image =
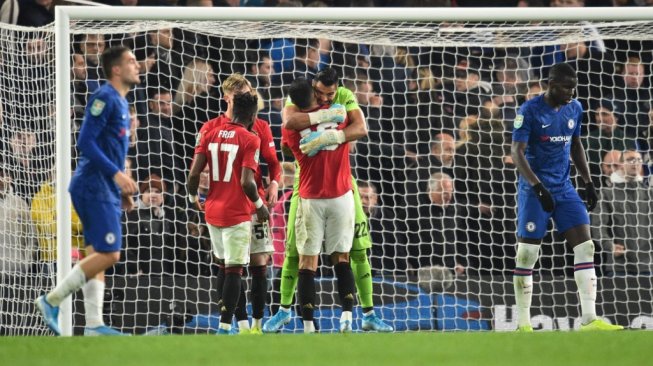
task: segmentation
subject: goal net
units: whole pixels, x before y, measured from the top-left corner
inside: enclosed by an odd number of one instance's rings
[[[204,122],[227,110],[219,86],[231,73],[245,74],[261,97],[260,117],[270,122],[280,161],[293,161],[280,153],[281,111],[290,81],[327,67],[337,68],[343,86],[353,91],[368,123],[369,137],[352,144],[350,160],[370,219],[369,228],[357,228],[357,235],[370,231],[375,310],[397,330],[513,330],[516,326],[512,276],[516,246],[516,170],[510,157],[511,131],[520,104],[546,91],[547,71],[554,63],[568,61],[578,72],[577,95],[585,110],[582,135],[594,181],[603,193],[600,208],[592,214],[592,231],[597,250],[595,261],[599,278],[598,313],[609,321],[636,328],[653,327],[651,303],[651,196],[647,178],[653,113],[650,108],[651,21],[621,21],[447,21],[135,21],[127,19],[116,21],[71,20],[70,72],[62,79],[72,87],[70,97],[72,170],[76,162],[75,138],[83,121],[85,102],[104,81],[98,58],[104,48],[119,44],[130,47],[141,64],[141,82],[128,96],[133,112],[129,164],[139,187],[136,210],[124,215],[122,260],[108,272],[104,312],[106,324],[137,334],[163,332],[206,333],[216,329],[218,318],[213,280],[217,272],[203,216],[187,204],[185,186],[197,133]],[[47,334],[31,303],[34,297],[52,288],[56,271],[55,177],[54,161],[56,96],[54,78],[54,28],[29,29],[1,25],[0,42],[2,129],[1,231],[0,334]],[[558,234],[548,234],[536,267],[532,315],[534,328],[568,330],[579,326],[579,305],[573,275],[573,255]],[[322,264],[318,273],[318,326],[325,332],[337,330],[339,311],[333,269]],[[282,208],[271,230],[277,252],[269,276],[271,294],[266,316],[278,306],[285,219]],[[642,177],[635,194],[620,195],[626,164],[638,164]],[[73,262],[84,255],[79,224],[73,215],[59,218],[71,222]],[[84,312],[81,291],[73,299],[73,332],[83,332]],[[621,151],[634,150],[634,163],[623,162],[611,150]],[[284,331],[301,331],[301,321],[294,321]],[[360,328],[361,311],[355,310],[356,330]],[[292,176],[292,164],[284,164],[285,175]],[[281,194],[292,187],[281,184]]]

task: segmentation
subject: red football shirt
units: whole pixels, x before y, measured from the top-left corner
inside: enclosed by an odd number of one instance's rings
[[[340,197],[352,189],[351,180],[351,169],[349,159],[349,143],[346,142],[337,146],[330,146],[311,157],[302,153],[299,147],[301,139],[312,131],[334,129],[342,130],[350,123],[347,117],[344,122],[339,124],[333,123],[324,123],[307,128],[301,131],[282,129],[283,140],[291,150],[300,166],[299,189],[300,197],[308,199],[324,199]],[[329,108],[328,105],[322,108]]]
[[[281,175],[281,166],[278,160],[271,130],[268,122],[262,119],[257,118],[251,130],[255,132],[261,141],[260,148],[260,155],[266,163],[268,167],[269,175],[270,180],[274,180],[280,183]],[[196,141],[200,142],[202,136],[215,128],[231,121],[223,114],[206,122],[201,128]],[[264,189],[262,175],[260,164],[256,171],[255,177],[260,197],[266,202],[266,195]],[[194,152],[197,153],[197,146]]]
[[[258,168],[258,160],[260,140],[255,134],[245,129],[243,125],[229,122],[218,127],[201,136],[200,142],[196,147],[196,154],[204,154],[207,158],[210,179],[209,190],[205,205],[206,219],[207,223],[220,227],[227,227],[251,220],[251,213],[255,209],[253,204],[246,195],[241,186],[241,177],[242,169],[251,169],[255,172]]]

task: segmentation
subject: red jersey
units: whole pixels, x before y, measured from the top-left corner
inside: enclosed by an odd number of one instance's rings
[[[246,129],[243,125],[229,122],[202,135],[200,141],[195,150],[196,154],[204,154],[207,158],[210,181],[208,194],[205,205],[206,219],[207,223],[220,227],[227,227],[251,220],[251,213],[255,209],[253,204],[246,195],[241,186],[241,177],[242,169],[250,168],[255,172],[258,168],[258,160],[260,140],[256,135]]]
[[[283,136],[282,140],[292,151],[300,166],[299,179],[299,194],[301,198],[310,199],[324,199],[340,197],[352,189],[351,180],[351,169],[349,159],[349,142],[334,146],[330,146],[322,150],[312,157],[303,154],[300,149],[300,140],[312,131],[334,129],[342,130],[350,123],[347,117],[343,123],[323,123],[298,131],[282,129]],[[328,105],[322,108],[329,108]]]
[[[260,139],[260,155],[266,163],[268,167],[269,179],[280,182],[281,174],[281,166],[278,160],[271,130],[268,122],[262,119],[257,118],[251,130],[256,133]],[[201,136],[226,123],[230,122],[229,118],[223,114],[206,122],[201,128],[197,137],[197,142],[201,141]],[[264,189],[260,164],[255,173],[255,178],[260,196],[266,203],[266,195]],[[195,153],[198,153],[196,145]]]

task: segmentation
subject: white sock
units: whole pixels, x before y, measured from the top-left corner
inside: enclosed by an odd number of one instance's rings
[[[79,264],[74,266],[69,274],[65,277],[63,281],[56,286],[46,297],[47,302],[53,306],[59,306],[66,297],[80,289],[86,282],[86,276]]]
[[[252,328],[262,329],[262,319],[260,319],[252,318]]]
[[[340,317],[340,322],[343,322],[349,320],[351,323],[353,318],[351,311],[342,311],[341,318]]]
[[[245,319],[246,320],[242,320],[238,321],[238,325],[239,329],[244,330],[250,330],[250,327],[249,320]]]
[[[282,312],[290,313],[290,308],[288,307],[280,306],[279,309],[279,311],[284,311]]]
[[[308,320],[304,320],[303,323],[304,329],[304,333],[314,333],[315,331],[313,320],[307,321]]]
[[[597,292],[597,280],[594,265],[594,245],[591,240],[580,244],[574,247],[574,276],[577,286],[580,298],[582,319],[582,324],[587,324],[597,318],[596,313],[596,308],[595,304]]]
[[[223,329],[227,331],[231,331],[231,324],[223,323],[219,323],[219,329]]]
[[[93,278],[87,281],[87,282],[82,288],[84,299],[84,303],[86,323],[86,327],[90,327],[93,328],[104,325],[103,318],[103,306],[105,282]]]
[[[540,246],[531,244],[522,243],[518,243],[518,247],[515,262],[515,267],[513,279],[514,290],[518,312],[518,326],[530,326],[530,309],[532,301],[533,281],[532,271],[538,259]]]

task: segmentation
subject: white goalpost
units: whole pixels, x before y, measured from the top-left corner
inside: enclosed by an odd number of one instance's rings
[[[33,230],[14,235],[33,249],[7,244],[1,250],[28,253],[8,260],[31,269],[3,271],[0,286],[0,334],[47,334],[31,305],[32,297],[51,289],[55,280],[42,272],[43,263],[56,263],[56,281],[60,281],[71,269],[79,235],[67,190],[76,159],[75,139],[82,120],[84,101],[103,77],[96,59],[101,46],[128,45],[146,70],[129,98],[139,122],[129,156],[139,190],[137,211],[124,216],[123,260],[107,277],[105,320],[123,331],[142,334],[165,328],[167,332],[209,332],[215,327],[215,304],[211,304],[213,264],[199,214],[186,207],[184,186],[196,134],[204,122],[224,112],[219,86],[233,71],[242,73],[251,80],[264,101],[260,117],[269,120],[280,152],[280,105],[300,63],[319,69],[330,65],[339,71],[342,85],[353,91],[368,120],[369,136],[352,147],[352,172],[359,182],[368,182],[374,192],[363,202],[377,204],[369,210],[373,246],[370,251],[376,312],[398,330],[513,330],[516,326],[512,277],[515,249],[516,170],[509,160],[512,122],[521,103],[545,90],[547,69],[555,62],[571,62],[579,73],[578,95],[586,110],[583,135],[593,177],[604,190],[613,183],[600,164],[609,150],[639,150],[645,176],[649,170],[653,146],[645,120],[650,117],[651,57],[648,45],[653,44],[653,8],[179,8],[58,6],[54,26],[34,29],[0,25],[0,66],[7,68],[0,85],[18,85],[15,80],[46,80],[24,90],[14,89],[1,105],[4,130],[1,147],[11,151],[30,142],[16,137],[36,132],[38,142],[54,140],[53,150],[33,154],[32,161],[54,159],[55,174],[38,182],[52,181],[50,219],[42,219],[41,184],[22,196],[15,177],[12,188],[24,202]],[[636,244],[653,238],[646,212],[639,213],[635,238],[614,229],[618,223],[606,219],[610,213],[603,208],[592,214],[592,233],[597,249],[599,284],[598,315],[632,328],[653,329],[651,262],[653,248]],[[578,327],[578,302],[569,251],[557,234],[546,236],[535,278],[532,321],[535,328],[569,330]],[[321,266],[318,290],[320,327],[330,332],[338,320],[337,293],[329,267]],[[61,305],[60,324],[63,335],[79,334],[84,321],[81,295]],[[450,202],[434,187],[442,172],[454,179]],[[155,185],[152,173],[160,177],[163,203],[154,209],[146,195]],[[15,172],[46,175],[50,167],[4,163]],[[278,305],[278,274],[270,276],[271,306]],[[611,244],[619,239],[627,243],[628,256],[616,257]],[[34,59],[31,45],[36,40],[43,46],[37,62],[21,65],[20,60]],[[634,66],[640,86],[628,86],[624,70]],[[605,114],[611,114],[616,128],[608,129]],[[293,322],[285,331],[298,331],[302,322]],[[57,259],[43,260],[48,252]],[[647,206],[638,198],[634,206]],[[21,112],[28,122],[17,121]],[[46,121],[35,126],[29,120]],[[28,101],[35,94],[39,103]]]

